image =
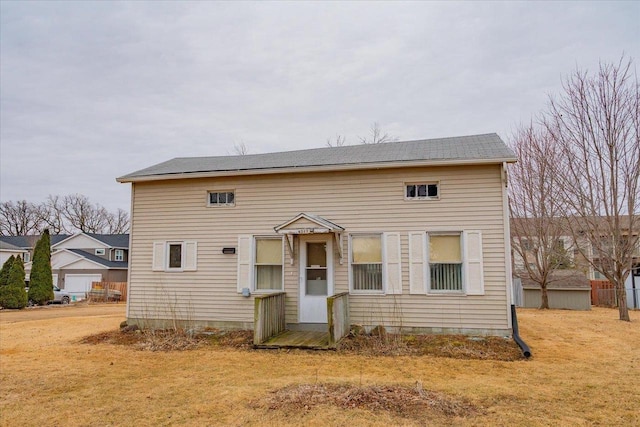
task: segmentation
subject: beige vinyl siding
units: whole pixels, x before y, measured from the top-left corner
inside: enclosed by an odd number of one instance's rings
[[[403,168],[394,169],[285,174],[132,183],[134,190],[131,243],[129,318],[151,317],[162,314],[196,321],[252,323],[253,319],[253,298],[246,298],[237,292],[237,255],[222,255],[222,247],[237,247],[239,235],[275,235],[274,228],[302,212],[318,215],[346,228],[343,244],[344,261],[341,265],[334,246],[335,293],[348,291],[348,233],[394,232],[400,235],[402,295],[350,295],[352,322],[368,325],[383,324],[415,328],[502,329],[508,328],[502,188],[500,165]],[[485,293],[481,296],[409,294],[408,232],[431,230],[478,230],[482,233]],[[197,241],[197,272],[155,272],[151,270],[153,241]],[[298,323],[298,256],[292,265],[288,245],[285,244],[284,282],[288,323]],[[440,200],[404,200],[405,182],[440,182]],[[235,208],[207,208],[207,192],[235,188]],[[295,239],[295,252],[298,253],[298,239]]]

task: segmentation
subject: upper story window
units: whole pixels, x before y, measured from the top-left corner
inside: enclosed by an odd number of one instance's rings
[[[25,252],[24,254],[23,252],[23,262],[26,263],[30,262],[30,254],[29,252]]]
[[[115,251],[114,258],[115,261],[124,261],[124,250],[120,249],[116,249]]]
[[[435,183],[412,183],[406,184],[405,189],[405,198],[408,200],[430,200],[439,198],[439,184],[434,182]]]
[[[235,206],[235,191],[219,191],[217,192],[208,192],[208,206],[213,207],[218,207],[227,206],[225,207]]]
[[[97,248],[99,249],[95,249],[95,255],[101,256],[106,254],[104,253],[106,253],[104,248]]]
[[[383,292],[382,265],[382,242],[381,235],[351,235],[351,259],[352,281],[352,287],[354,291]]]

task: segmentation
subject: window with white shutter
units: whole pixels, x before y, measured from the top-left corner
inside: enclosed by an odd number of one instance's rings
[[[161,241],[153,243],[152,266],[152,271],[180,272],[185,271],[197,271],[197,242],[193,241]]]
[[[482,238],[481,232],[473,230],[450,232],[430,232],[426,233],[418,232],[409,233],[409,258],[410,294],[423,294],[423,289],[430,293],[463,293],[467,295],[484,295],[484,276]]]

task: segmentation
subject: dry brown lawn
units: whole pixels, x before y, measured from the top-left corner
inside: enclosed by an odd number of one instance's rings
[[[116,330],[124,317],[124,305],[88,305],[0,312],[0,425],[74,426],[241,425],[504,425],[640,425],[640,312],[631,312],[632,323],[618,322],[616,309],[595,308],[589,312],[518,310],[521,335],[532,349],[533,359],[513,361],[469,360],[427,355],[375,356],[354,353],[254,350],[242,348],[207,346],[185,351],[142,351],[131,346],[99,342],[92,344],[81,343],[85,337]]]

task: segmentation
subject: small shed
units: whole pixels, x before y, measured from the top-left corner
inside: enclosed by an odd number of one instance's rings
[[[547,288],[549,303],[549,308],[554,309],[587,310],[591,310],[591,287],[588,278],[581,272],[574,270],[561,270],[554,272],[551,276],[551,281]],[[539,308],[541,304],[541,291],[539,285],[529,278],[522,278],[523,298],[523,306],[529,308]]]

